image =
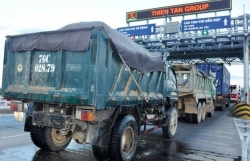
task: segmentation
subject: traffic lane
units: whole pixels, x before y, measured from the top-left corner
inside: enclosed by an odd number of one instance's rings
[[[169,140],[165,139],[159,134],[160,130],[156,130],[157,134],[154,132],[149,135],[145,135],[141,136],[138,146],[137,152],[133,161],[150,161],[154,160],[161,161],[184,161],[188,160],[192,161],[196,160],[209,161],[239,161],[242,159],[238,156],[232,155],[226,153],[226,152],[222,153],[211,151],[206,151],[202,149],[195,149],[190,143],[179,142],[178,139],[174,140]],[[70,145],[66,149],[65,151],[58,152],[56,153],[52,152],[48,152],[44,150],[38,150],[34,155],[32,160],[37,161],[44,161],[45,159],[71,161],[71,160],[78,161],[83,160],[94,161],[95,159],[93,156],[91,146],[89,145],[80,145],[72,141]],[[214,147],[215,150],[222,147]]]
[[[27,160],[39,161],[50,160],[60,160],[69,161],[73,160],[78,161],[83,160],[94,161],[95,159],[92,153],[91,145],[83,145],[75,143],[76,142],[72,140],[68,147],[64,151],[56,152],[58,153],[53,152],[49,152],[38,148],[33,144],[30,138],[29,133],[24,133],[23,130],[24,122],[15,122],[13,119],[13,115],[11,116],[0,117],[2,121],[0,123],[5,129],[3,130],[5,136],[0,141],[0,160],[8,161],[8,160],[12,161]],[[174,160],[176,153],[176,147],[175,143],[165,139],[161,136],[159,138],[157,134],[155,138],[155,132],[151,133],[153,140],[147,138],[148,135],[143,135],[139,141],[138,150],[134,160],[142,160],[149,161],[153,159],[162,160]],[[7,135],[11,133],[15,135]],[[8,124],[4,123],[8,122]],[[156,134],[158,130],[157,129]]]
[[[178,121],[179,125],[178,124],[177,135],[172,140],[163,139],[161,129],[158,130],[143,137],[147,141],[143,149],[139,146],[135,160],[140,160],[140,152],[142,157],[146,160],[157,158],[156,160],[163,160],[160,158],[165,158],[168,160],[172,160],[176,159],[181,160],[203,160],[234,161],[241,160],[241,142],[235,126],[232,115],[232,110],[233,104],[231,104],[230,108],[226,108],[222,111],[215,111],[214,116],[212,117],[206,117],[205,121],[198,124],[187,123],[185,119],[181,117]]]
[[[18,122],[14,121],[13,114],[8,114],[4,115],[0,115],[0,136],[1,138],[6,137],[8,137],[14,135],[19,135],[25,133],[24,130],[24,122]]]
[[[7,148],[3,150],[0,150],[0,161],[43,161],[47,160],[48,161],[84,161],[82,160],[91,161],[96,161],[92,154],[92,150],[87,147],[83,145],[77,149],[74,142],[71,142],[67,149],[64,150],[59,152],[51,152],[37,148],[35,145],[34,146],[31,142],[31,140],[29,145],[18,146],[14,146],[11,148]],[[74,149],[72,152],[72,148]]]
[[[229,156],[237,156],[241,156],[241,142],[236,128],[233,119],[232,114],[232,110],[233,104],[231,104],[229,108],[226,108],[222,111],[215,111],[215,113],[214,117],[207,117],[205,121],[204,121],[200,124],[186,124],[179,129],[180,134],[181,133],[185,133],[187,135],[177,135],[175,139],[180,140],[182,140],[182,143],[188,145],[193,149],[196,149],[204,151],[209,151],[218,154],[218,158],[220,155]],[[179,120],[180,123],[183,120]],[[189,130],[192,129],[194,130]]]
[[[25,132],[24,131],[24,122],[18,122],[14,121],[13,114],[9,114],[5,115],[0,115],[0,151],[4,149],[13,147],[17,146],[28,145],[30,144],[30,140],[29,133]]]
[[[240,160],[241,150],[241,145],[231,115],[231,111],[227,108],[223,111],[216,111],[214,117],[208,118],[200,124],[194,124],[188,123],[183,119],[179,118],[179,126],[177,131],[177,135],[173,140],[163,139],[161,128],[155,131],[146,135],[141,135],[136,155],[133,161],[140,161],[142,160],[147,161],[156,160],[160,161],[185,160],[218,160],[235,161]],[[78,161],[79,160],[95,160],[93,156],[91,146],[89,145],[81,145],[72,141],[65,151],[57,152],[58,153],[44,151],[34,146],[29,137],[29,133],[25,136],[14,136],[17,138],[14,144],[5,147],[0,153],[0,160],[41,160],[45,160],[45,158],[50,158],[53,160],[63,160],[67,161],[72,160]],[[14,122],[19,125],[15,125],[21,134],[23,133],[23,125],[20,126],[19,122]],[[9,138],[8,142],[12,142],[13,138]]]
[[[213,140],[212,138],[217,136],[211,135],[209,137],[210,141],[206,138],[201,135],[201,136],[196,135],[190,131],[196,131],[195,129],[189,128],[189,130],[184,133],[179,138],[178,135],[175,139],[169,140],[162,138],[159,130],[155,133],[148,134],[147,136],[142,136],[145,138],[144,145],[139,145],[134,161],[143,161],[141,160],[149,161],[154,160],[161,161],[165,160],[169,161],[176,160],[187,160],[194,161],[192,160],[207,161],[241,161],[240,152],[240,144],[234,147],[228,143],[227,138],[223,138],[220,142],[216,139]],[[180,123],[179,127],[182,128],[182,123]],[[223,146],[222,142],[226,142]]]

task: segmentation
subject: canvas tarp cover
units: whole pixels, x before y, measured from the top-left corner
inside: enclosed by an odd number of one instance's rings
[[[10,41],[8,47],[10,51],[22,51],[41,50],[56,51],[61,50],[80,51],[84,51],[88,50],[90,40],[93,29],[99,27],[103,28],[112,43],[116,49],[128,66],[135,68],[143,72],[162,71],[164,67],[161,53],[157,52],[152,53],[147,50],[133,41],[123,34],[111,28],[103,22],[96,21],[92,22],[82,22],[70,24],[58,30],[20,35],[14,36],[10,36]]]

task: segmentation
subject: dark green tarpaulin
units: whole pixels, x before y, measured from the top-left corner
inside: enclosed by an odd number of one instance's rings
[[[137,69],[143,72],[162,71],[164,67],[161,53],[154,53],[150,52],[127,37],[123,34],[113,29],[104,23],[102,22],[96,21],[94,22],[82,22],[70,24],[58,30],[52,31],[43,32],[27,34],[13,36],[9,36],[10,42],[8,47],[10,51],[22,51],[41,50],[56,51],[61,50],[80,51],[84,51],[88,50],[88,48],[93,28],[103,28],[118,52],[125,61],[127,65]]]

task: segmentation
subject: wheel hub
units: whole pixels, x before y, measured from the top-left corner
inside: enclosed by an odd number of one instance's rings
[[[177,126],[177,114],[175,113],[173,113],[171,117],[170,128],[171,133],[174,134],[176,132]]]
[[[131,127],[127,127],[124,131],[123,135],[122,136],[122,150],[125,155],[130,153],[131,149],[132,149],[134,137],[133,134],[134,133],[132,128]]]
[[[66,142],[67,142],[68,137],[67,136],[62,134],[60,130],[52,128],[51,132],[52,138],[54,142],[54,143],[59,144],[57,145],[64,144]]]

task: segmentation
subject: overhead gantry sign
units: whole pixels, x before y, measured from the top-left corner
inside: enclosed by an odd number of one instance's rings
[[[178,5],[170,6],[163,7],[150,9],[135,11],[131,11],[126,13],[126,20],[127,22],[131,22],[145,20],[151,19],[162,18],[167,16],[171,17],[184,15],[191,14],[201,13],[219,11],[227,10],[231,10],[232,8],[232,0],[218,0],[214,1],[207,1],[192,3]]]

